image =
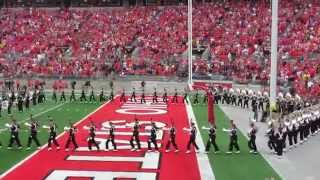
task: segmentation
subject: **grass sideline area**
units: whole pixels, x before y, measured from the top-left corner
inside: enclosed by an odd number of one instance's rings
[[[269,180],[267,179],[280,180],[281,178],[275,171],[268,163],[260,154],[254,155],[249,153],[249,150],[247,144],[247,138],[240,132],[238,132],[238,140],[241,152],[240,154],[227,154],[224,152],[228,151],[229,139],[228,133],[222,131],[222,128],[230,128],[230,122],[228,118],[220,108],[216,104],[215,109],[215,116],[217,128],[217,143],[220,149],[220,153],[215,155],[212,146],[208,155],[215,177],[218,180],[240,179],[247,180]],[[192,105],[194,113],[196,117],[199,129],[203,126],[208,127],[207,112],[207,106],[202,104]],[[204,141],[205,146],[208,139],[208,131],[204,130],[200,130],[201,135]]]
[[[29,134],[29,128],[23,124],[28,121],[30,117],[30,114],[33,114],[34,118],[38,120],[41,127],[48,124],[48,116],[52,116],[58,126],[58,135],[63,131],[64,126],[68,126],[70,122],[74,123],[80,120],[101,105],[100,101],[95,103],[90,103],[68,102],[70,101],[56,103],[50,100],[46,102],[35,106],[31,106],[29,111],[25,110],[25,111],[21,113],[17,111],[17,108],[13,108],[13,117],[19,122],[21,129],[19,133],[20,140],[24,148],[20,150],[13,148],[12,150],[8,150],[7,148],[9,141],[10,135],[10,131],[5,131],[0,134],[0,140],[3,146],[0,150],[1,157],[0,160],[0,175],[31,154],[37,149],[33,142],[31,150],[26,150],[27,142]],[[48,139],[48,129],[39,128],[38,137],[41,145],[46,144]],[[1,129],[5,127],[5,123],[11,122],[11,119],[5,110],[3,110],[2,115],[0,119],[0,127]],[[46,97],[51,99],[51,94]],[[63,143],[59,145],[62,147],[65,145]]]

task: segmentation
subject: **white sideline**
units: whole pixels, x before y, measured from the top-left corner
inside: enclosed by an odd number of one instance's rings
[[[43,149],[47,147],[47,143],[43,145],[40,150],[37,150],[18,163],[16,164],[8,170],[1,175],[0,178],[1,179],[3,178],[10,173],[20,166],[25,162],[30,159],[38,153]],[[77,125],[79,124],[88,118],[90,116],[95,113],[109,103],[111,101],[107,101],[107,102],[103,104],[94,111],[90,113],[86,116],[76,123],[74,124]],[[64,135],[65,133],[65,131],[64,131],[58,135],[57,138],[58,139]],[[63,105],[65,104],[61,104],[61,106]],[[117,97],[116,95],[115,98]]]
[[[208,157],[207,154],[202,153],[200,152],[201,153],[196,153],[201,180],[215,180],[215,177],[213,173],[213,168],[212,170],[211,165]],[[197,123],[196,118],[194,114],[191,105],[189,104],[191,103],[185,105],[186,107],[189,123],[191,123],[190,121],[192,118],[195,123],[196,128],[199,130]],[[201,136],[200,131],[196,137],[196,142],[199,147],[200,150],[204,150],[205,148],[203,140]],[[188,100],[190,102],[189,97]]]

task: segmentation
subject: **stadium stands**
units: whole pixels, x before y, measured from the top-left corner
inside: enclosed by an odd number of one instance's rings
[[[114,72],[121,75],[157,75],[168,76],[186,74],[187,68],[186,56],[187,44],[187,6],[150,6],[142,7],[138,6],[133,8],[79,9],[60,10],[56,9],[27,9],[20,11],[13,9],[1,9],[0,34],[1,39],[0,50],[0,70],[4,77],[56,76],[71,77],[102,77]],[[241,83],[253,82],[266,83],[269,79],[268,74],[270,70],[270,32],[271,16],[270,5],[265,1],[259,1],[259,3],[230,1],[221,5],[219,2],[195,5],[193,15],[193,32],[194,40],[193,45],[196,50],[202,48],[197,55],[193,65],[195,76],[223,75],[223,79],[234,80]],[[282,0],[280,5],[279,16],[279,81],[292,83],[296,90],[304,94],[311,88],[316,95],[319,91],[319,77],[320,64],[319,60],[320,26],[319,19],[320,5],[318,1],[312,1],[308,4],[301,1]]]

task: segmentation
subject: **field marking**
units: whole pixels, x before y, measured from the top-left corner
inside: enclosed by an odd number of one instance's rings
[[[201,153],[196,153],[197,160],[198,162],[198,166],[200,173],[201,180],[215,180],[215,177],[213,172],[213,168],[212,168],[207,154]],[[195,123],[195,125],[198,130],[198,133],[196,137],[196,142],[198,145],[200,149],[205,149],[204,143],[201,135],[199,131],[198,123],[192,109],[191,103],[189,104],[185,104],[187,112],[189,124],[190,123],[192,118]],[[190,100],[188,96],[188,100],[190,103]]]
[[[40,150],[38,150],[34,151],[34,152],[18,163],[16,164],[8,170],[1,175],[0,178],[1,179],[3,178],[10,173],[20,166],[25,162],[30,159],[38,153],[42,151],[43,149],[47,147],[47,143],[46,142],[43,146],[42,145]],[[95,113],[101,109],[111,101],[108,101],[106,102],[99,107],[97,109],[90,113],[86,116],[76,123],[74,124],[75,126],[79,124],[85,120],[90,116]],[[58,139],[62,137],[66,132],[67,131],[64,131],[58,135],[57,138]],[[117,97],[116,95],[115,98]]]
[[[66,104],[66,102],[65,102],[61,104],[60,104],[46,110],[41,112],[34,115],[33,116],[33,117],[37,117],[48,112],[56,109]],[[18,121],[22,123],[27,121],[31,119],[29,118],[27,118],[21,121]]]

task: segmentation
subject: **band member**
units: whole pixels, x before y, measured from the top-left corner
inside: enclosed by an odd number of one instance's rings
[[[156,123],[152,122],[151,125],[152,126],[150,132],[151,133],[149,138],[148,141],[148,150],[150,153],[151,149],[151,143],[153,144],[156,151],[158,151],[158,147],[156,137],[157,139],[157,135],[156,134],[158,129],[160,129],[154,124]]]
[[[144,90],[143,88],[140,101],[141,105],[142,103],[146,103]]]
[[[178,147],[176,143],[176,130],[173,124],[171,127],[167,129],[168,128],[163,128],[163,130],[168,130],[169,132],[169,139],[167,143],[165,148],[166,148],[165,152],[170,152],[170,147],[172,142],[173,147],[175,148],[175,152],[178,152],[179,151]]]
[[[132,101],[137,102],[136,97],[135,88],[133,88],[132,93],[130,99],[131,102],[134,102]]]
[[[60,98],[60,101],[63,101],[61,100],[66,101],[65,93],[64,90],[62,90]]]
[[[187,103],[188,105],[188,93],[186,89],[184,91],[184,95],[183,102]]]
[[[164,87],[164,93],[162,98],[164,103],[168,103],[167,91]]]
[[[229,148],[229,152],[228,150],[227,154],[231,154],[233,151],[233,147],[234,149],[235,147],[237,155],[239,152],[240,154],[240,149],[238,143],[237,128],[233,121],[232,119],[231,122],[231,128],[229,129],[223,129],[223,131],[228,132],[229,132],[230,139]]]
[[[13,142],[14,143],[16,143],[19,149],[22,149],[22,146],[20,142],[19,135],[20,126],[16,121],[15,119],[12,119],[12,123],[10,124],[6,124],[6,125],[10,130],[11,135],[10,137],[10,141],[8,147],[8,149],[12,149]]]
[[[32,101],[34,107],[37,103],[37,96],[38,90],[35,90],[32,95]]]
[[[199,152],[199,148],[196,143],[195,140],[196,140],[197,130],[195,126],[195,123],[193,122],[191,122],[191,128],[183,128],[183,130],[190,132],[189,140],[187,145],[187,149],[186,153],[190,153],[191,143],[195,148],[196,150],[194,151],[198,153]]]
[[[283,154],[283,133],[281,128],[280,127],[276,133],[275,131],[275,135],[276,149],[277,154],[280,158]]]
[[[57,151],[58,150],[60,149],[60,145],[58,143],[56,139],[57,133],[57,126],[55,122],[54,122],[52,118],[49,117],[49,126],[44,126],[42,127],[49,130],[48,146],[48,151],[52,150],[51,146],[52,144],[53,143],[56,147]]]
[[[154,91],[152,101],[154,103],[158,103],[157,97],[158,99],[156,88],[154,88]]]
[[[238,97],[238,101],[237,106],[241,106],[239,107],[243,108],[243,99],[244,97],[242,93],[239,93]]]
[[[249,108],[249,101],[250,97],[249,96],[247,93],[247,91],[244,96],[244,101],[243,108]]]
[[[208,94],[206,93],[204,93],[203,100],[203,104],[207,104],[208,100]]]
[[[133,133],[131,138],[130,141],[131,149],[132,147],[131,151],[140,151],[141,149],[141,145],[139,137],[139,132],[140,126],[138,120],[139,119],[135,119],[135,121],[133,127]],[[134,143],[133,144],[134,140],[136,142],[138,149],[136,149]]]
[[[89,100],[90,102],[95,101],[96,101],[96,100],[94,92],[93,87],[91,87],[91,92],[90,93]]]
[[[95,130],[96,132],[96,127],[93,121],[90,121],[90,123],[89,127],[87,127],[85,126],[84,128],[89,130],[88,146],[88,148],[91,152],[92,148],[92,144],[95,145],[98,151],[100,150],[99,145],[95,140],[95,135],[96,137]]]
[[[178,93],[176,88],[174,94],[172,101],[172,103],[178,103]]]
[[[276,146],[275,133],[273,124],[272,122],[269,126],[269,128],[266,133],[266,135],[267,135],[269,139],[268,142],[268,146],[270,149],[271,150],[275,152],[276,152],[276,148],[277,150]]]
[[[72,101],[76,101],[76,99],[74,89],[72,89],[70,99],[69,98],[70,102]]]
[[[29,110],[30,104],[30,97],[29,93],[26,93],[25,100],[25,107],[28,111]]]
[[[21,95],[19,95],[18,98],[18,102],[17,107],[18,105],[18,110],[19,112],[23,112],[23,99]]]
[[[30,123],[26,123],[24,124],[30,128],[30,135],[28,139],[28,141],[27,150],[31,149],[31,144],[33,140],[36,144],[38,148],[39,149],[40,149],[40,145],[39,141],[37,137],[39,124],[38,123],[35,119],[33,119],[32,115],[30,115],[30,119],[31,123],[29,124]]]
[[[111,101],[113,101],[114,97],[113,88],[111,88],[109,99]]]
[[[257,129],[252,121],[250,124],[250,128],[248,132],[249,141],[248,142],[248,146],[250,150],[250,153],[255,153],[256,155],[257,151],[256,143],[255,140],[256,142],[256,137]]]
[[[7,110],[9,115],[11,115],[12,105],[13,107],[13,101],[10,99],[9,98],[8,105],[8,109]]]
[[[57,102],[57,98],[56,89],[54,88],[53,90],[52,99],[56,104]]]
[[[68,139],[65,146],[65,151],[69,151],[69,146],[72,141],[72,143],[75,149],[79,148],[78,147],[76,140],[75,135],[77,131],[77,128],[70,123],[70,127],[65,127],[64,130],[68,131],[69,135]]]
[[[99,95],[99,101],[101,102],[105,101],[104,90],[103,88],[102,88]]]
[[[198,98],[199,94],[197,89],[196,92],[194,96],[194,99],[193,104],[198,104],[199,103]]]
[[[85,101],[87,101],[85,91],[83,87],[82,89],[80,98],[80,102]]]
[[[123,89],[120,97],[120,102],[126,102],[125,91],[125,89]]]
[[[210,128],[204,127],[202,127],[202,129],[207,130],[209,130],[209,138],[206,145],[205,152],[205,153],[209,153],[211,145],[212,144],[214,148],[215,153],[218,153],[219,152],[219,148],[217,144],[216,143],[216,127],[215,125],[211,125],[211,127]]]
[[[117,147],[115,141],[115,127],[111,121],[109,124],[109,128],[108,126],[107,128],[109,132],[109,137],[107,138],[106,145],[106,151],[109,151],[109,143],[110,141],[114,149],[114,151],[117,151]]]
[[[235,105],[237,105],[236,101],[237,97],[237,95],[233,92],[231,96],[231,105],[237,106]]]

